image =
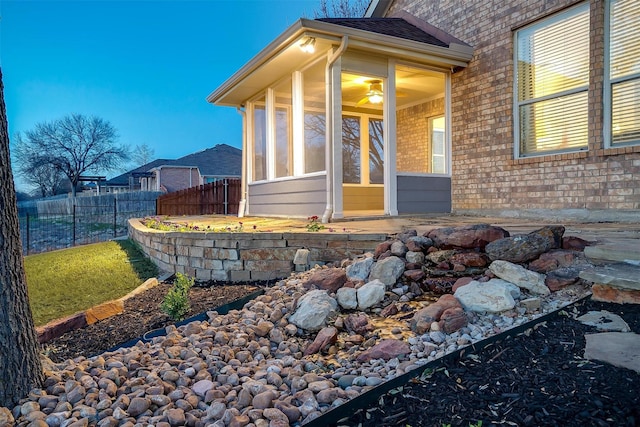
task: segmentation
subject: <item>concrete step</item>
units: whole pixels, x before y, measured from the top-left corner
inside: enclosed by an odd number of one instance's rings
[[[617,241],[614,243],[608,243],[585,247],[584,252],[585,256],[594,261],[601,262],[624,262],[637,265],[640,265],[640,240],[634,239],[630,239],[623,241]]]

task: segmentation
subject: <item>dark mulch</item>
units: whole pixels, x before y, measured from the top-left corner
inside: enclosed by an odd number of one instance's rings
[[[640,373],[603,363],[584,360],[585,334],[597,332],[595,328],[581,324],[573,318],[574,314],[580,315],[592,310],[605,310],[622,316],[633,332],[640,333],[640,305],[623,305],[593,302],[586,300],[566,309],[569,315],[559,315],[524,334],[491,344],[476,354],[469,354],[445,362],[441,367],[385,395],[340,424],[352,426],[478,426],[510,426],[640,426]]]
[[[175,323],[171,318],[160,310],[160,306],[167,292],[171,287],[172,283],[160,283],[159,285],[129,299],[125,303],[123,313],[98,322],[81,329],[69,332],[53,340],[43,344],[43,349],[52,361],[59,362],[81,356],[89,357],[104,352],[125,342],[139,338],[149,331]],[[222,285],[215,282],[202,282],[197,284],[189,290],[191,309],[186,317],[191,317],[239,299],[259,289],[255,285]]]

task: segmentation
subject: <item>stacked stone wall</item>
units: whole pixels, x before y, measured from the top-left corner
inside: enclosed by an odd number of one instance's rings
[[[387,239],[387,233],[362,234],[267,232],[228,233],[212,232],[167,232],[149,229],[133,218],[129,223],[129,237],[138,243],[142,251],[162,270],[175,273],[179,272],[203,281],[209,280],[239,282],[270,280],[289,276],[295,269],[294,258],[299,249],[309,250],[307,267],[338,261],[372,251],[381,242]]]

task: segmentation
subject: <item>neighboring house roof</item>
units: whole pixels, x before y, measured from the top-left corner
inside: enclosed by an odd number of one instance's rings
[[[241,176],[242,166],[242,150],[225,144],[219,144],[211,148],[207,149],[179,158],[172,162],[170,166],[177,166],[198,167],[199,171],[202,176]]]
[[[450,45],[401,18],[321,18],[316,20],[343,26],[371,32],[415,41],[443,47],[447,47]]]
[[[137,168],[124,173],[111,179],[106,181],[106,186],[129,186],[129,179],[132,173],[137,173],[146,172],[158,166],[170,164],[174,160],[164,159],[157,159],[148,163]]]

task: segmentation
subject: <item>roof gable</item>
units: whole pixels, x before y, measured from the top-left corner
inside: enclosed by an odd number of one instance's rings
[[[156,159],[144,165],[138,167],[106,181],[107,186],[129,186],[129,178],[133,173],[137,173],[146,172],[158,166],[171,164],[174,160],[164,159]]]
[[[442,47],[448,47],[448,44],[406,21],[401,18],[321,18],[317,21],[320,21],[379,34],[401,38]]]

